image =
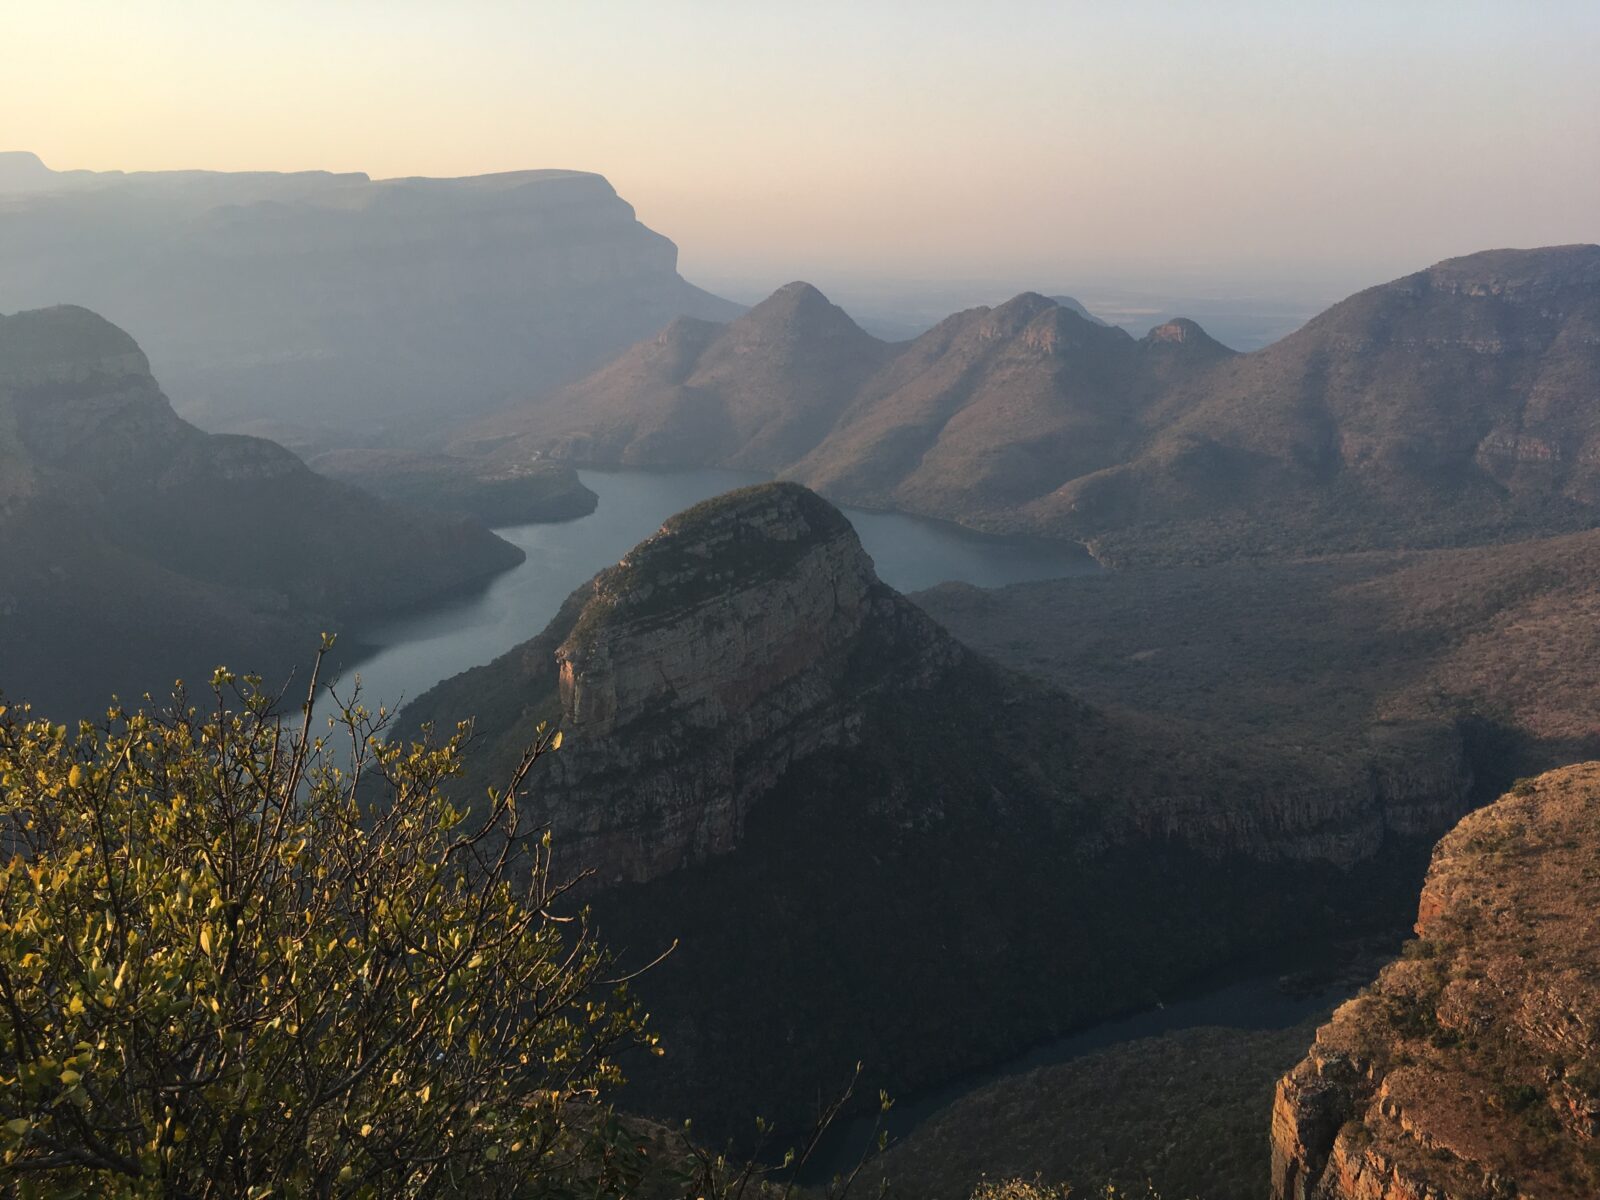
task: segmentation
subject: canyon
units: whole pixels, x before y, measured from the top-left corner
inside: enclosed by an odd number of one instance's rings
[[[136,341],[87,309],[60,307],[0,319],[0,686],[54,713],[81,714],[235,661],[285,679],[324,627],[350,627],[473,591],[522,557],[485,524],[581,518],[597,503],[575,465],[724,466],[802,480],[739,489],[687,509],[572,594],[544,630],[406,703],[399,732],[437,736],[468,720],[474,749],[454,794],[468,804],[508,777],[541,721],[564,732],[522,799],[603,931],[666,1042],[666,1057],[631,1070],[625,1106],[739,1142],[751,1112],[802,1127],[815,1100],[867,1063],[864,1086],[913,1096],[1092,1022],[1137,1009],[1262,950],[1378,928],[1414,903],[1433,841],[1524,776],[1600,755],[1591,673],[1600,560],[1588,395],[1600,352],[1600,261],[1593,246],[1471,255],[1356,295],[1276,345],[1239,356],[1180,318],[1136,338],[1038,294],[952,316],[909,344],[874,339],[809,285],[793,284],[726,324],[686,315],[583,378],[572,357],[537,403],[489,417],[487,393],[464,399],[447,436],[412,437],[431,418],[421,389],[313,464],[260,437],[204,433],[174,412]],[[1550,1023],[1588,1004],[1586,965],[1524,927],[1579,861],[1544,851],[1585,842],[1580,769],[1524,785],[1486,811],[1561,828],[1519,840],[1479,812],[1441,843],[1424,891],[1421,942],[1332,1020],[1277,1091],[1271,1173],[1282,1200],[1391,1200],[1432,1190],[1453,1200],[1579,1187],[1593,1163],[1562,1140],[1589,1137],[1588,1043]],[[990,589],[949,583],[906,597],[883,583],[850,522],[826,497],[1088,545],[1116,570]],[[449,187],[325,178],[134,180],[126,186],[232,203],[267,188],[289,205],[377,207],[448,222],[463,193],[501,213],[594,200],[603,184],[556,175]],[[1243,1108],[1283,1066],[1286,1038],[1202,1033],[1052,1075],[1057,1098],[1187,1055]],[[1514,996],[1527,948],[1578,991]],[[40,194],[95,203],[108,180],[40,177]],[[1008,1111],[1032,1083],[1004,1084],[945,1123]],[[1230,1187],[1250,1161],[1233,1115],[1217,1143]],[[1522,940],[1513,954],[1457,911],[1463,902]],[[898,1160],[959,1194],[935,1151]],[[1512,893],[1496,909],[1481,878],[1492,866]]]
[[[631,1080],[628,1105],[647,1114],[691,1116],[720,1137],[756,1108],[790,1120],[864,1060],[875,1082],[901,1090],[940,1082],[1290,936],[1319,936],[1384,920],[1413,896],[1428,845],[1467,808],[1473,775],[1459,741],[1425,730],[1396,735],[1444,740],[1420,769],[1397,747],[1392,770],[1282,787],[1293,764],[1234,764],[1219,747],[1133,713],[1110,713],[979,657],[877,579],[848,522],[827,502],[795,484],[766,484],[728,494],[688,510],[574,594],[545,631],[492,662],[445,681],[402,709],[400,733],[444,732],[470,719],[475,754],[457,789],[464,801],[506,781],[539,722],[563,729],[564,746],[531,777],[520,811],[553,833],[557,866],[583,871],[596,923],[633,967],[676,949],[635,983],[671,1049]],[[851,1011],[844,1026],[821,1014]]]

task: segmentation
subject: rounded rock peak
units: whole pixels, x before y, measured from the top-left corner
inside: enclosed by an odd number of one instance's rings
[[[742,316],[730,326],[737,336],[764,338],[776,337],[785,340],[796,337],[811,338],[842,338],[859,341],[871,339],[842,308],[829,301],[814,285],[797,280],[781,287]]]
[[[667,519],[654,539],[640,545],[639,550],[664,537],[681,541],[739,526],[751,538],[788,542],[804,539],[825,540],[854,530],[838,508],[802,485],[784,480],[741,488],[713,497]]]
[[[118,374],[149,375],[149,363],[133,338],[119,327],[93,311],[76,305],[60,305],[48,308],[21,311],[8,316],[0,313],[0,363],[14,383],[37,373],[74,367]]]
[[[1040,293],[1029,291],[1017,295],[991,310],[991,317],[1000,321],[1016,320],[1025,322],[1033,319],[1041,313],[1061,307],[1056,301]]]
[[[774,482],[743,488],[706,500],[668,519],[656,534],[637,545],[615,565],[595,577],[592,593],[565,643],[575,652],[605,636],[604,632],[638,619],[673,620],[687,610],[720,603],[737,591],[774,585],[822,558],[833,561],[832,575],[857,581],[854,586],[863,590],[876,580],[871,563],[848,520],[838,509],[798,483]]]
[[[1209,335],[1198,323],[1189,318],[1177,317],[1152,327],[1142,339],[1147,346],[1163,346],[1180,347],[1186,350],[1200,350],[1216,352],[1226,352],[1226,348]]]
[[[786,300],[793,303],[829,303],[826,297],[815,285],[803,280],[794,280],[776,289],[768,299],[773,300]]]

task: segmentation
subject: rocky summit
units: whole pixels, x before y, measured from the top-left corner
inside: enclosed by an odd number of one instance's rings
[[[598,925],[635,967],[678,948],[636,983],[673,1050],[634,1076],[630,1104],[659,1115],[686,1113],[724,1133],[755,1107],[792,1119],[863,1060],[876,1081],[901,1092],[985,1065],[1063,1027],[1133,1005],[1246,951],[1390,914],[1415,888],[1428,841],[1460,814],[1468,782],[1461,769],[1298,785],[1224,763],[1215,749],[1166,726],[1102,712],[996,665],[965,647],[878,578],[846,518],[800,485],[775,483],[734,492],[686,511],[575,593],[544,632],[492,663],[447,680],[404,709],[408,731],[473,719],[477,752],[459,791],[469,800],[506,781],[540,720],[563,729],[564,745],[530,777],[523,811],[553,830],[557,867],[582,868]],[[848,1009],[855,1017],[843,1026],[814,1014]]]
[[[1417,942],[1320,1030],[1306,1059],[1279,1083],[1272,1117],[1273,1195],[1279,1200],[1500,1200],[1511,1197],[1574,1198],[1600,1195],[1600,1022],[1600,971],[1600,876],[1595,836],[1600,827],[1600,765],[1588,762],[1520,783],[1503,799],[1468,816],[1438,845],[1418,904]]]

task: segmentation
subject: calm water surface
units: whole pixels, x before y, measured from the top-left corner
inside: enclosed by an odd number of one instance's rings
[[[445,678],[489,661],[541,631],[572,591],[654,532],[666,518],[702,500],[764,478],[741,472],[705,470],[677,472],[641,471],[582,471],[581,478],[601,498],[596,512],[572,522],[511,527],[497,532],[526,551],[526,562],[494,580],[483,593],[359,632],[363,643],[378,648],[375,653],[344,671],[345,686],[358,674],[366,708],[397,707]],[[987,587],[1098,571],[1098,567],[1079,546],[1035,540],[986,537],[948,524],[899,515],[844,508],[883,580],[903,592],[954,580]]]

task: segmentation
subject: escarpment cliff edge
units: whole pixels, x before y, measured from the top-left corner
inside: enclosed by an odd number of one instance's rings
[[[1418,905],[1417,939],[1362,995],[1342,1006],[1319,1032],[1307,1057],[1279,1083],[1272,1115],[1273,1194],[1276,1200],[1501,1200],[1508,1197],[1585,1198],[1600,1193],[1600,923],[1600,765],[1589,763],[1554,771],[1516,786],[1505,798],[1465,818],[1437,847]]]

